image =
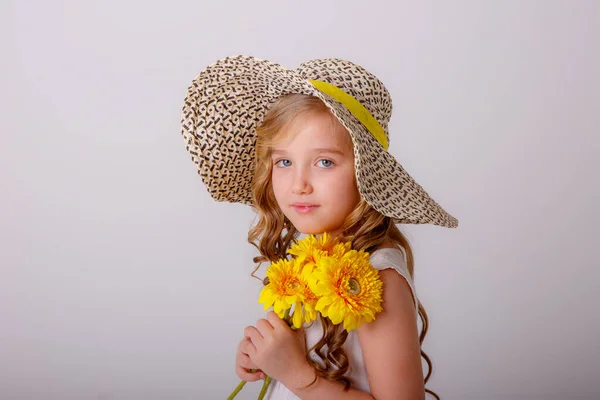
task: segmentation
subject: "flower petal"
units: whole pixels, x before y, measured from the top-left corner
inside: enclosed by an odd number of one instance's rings
[[[295,307],[292,320],[293,324],[293,326],[297,329],[301,327],[302,325],[303,320],[302,316],[303,312],[302,306],[300,302],[298,302]]]

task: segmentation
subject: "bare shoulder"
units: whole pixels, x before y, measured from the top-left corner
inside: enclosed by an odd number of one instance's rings
[[[358,335],[367,371],[372,395],[378,399],[396,399],[401,398],[424,399],[424,387],[418,331],[416,309],[411,289],[405,278],[392,268],[380,270],[380,275],[383,282],[383,311],[379,313],[374,321],[361,325],[358,329]],[[393,242],[385,242],[378,248],[396,248]],[[402,396],[398,397],[401,392]]]

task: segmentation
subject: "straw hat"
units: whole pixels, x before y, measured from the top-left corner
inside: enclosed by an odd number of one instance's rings
[[[375,209],[399,223],[438,225],[448,227],[458,227],[458,221],[433,200],[388,151],[389,136],[388,125],[392,112],[391,96],[382,82],[364,68],[349,61],[334,58],[313,60],[303,63],[294,71],[276,63],[249,56],[235,56],[218,60],[199,74],[189,86],[182,110],[182,132],[187,150],[211,196],[216,200],[252,204],[251,187],[255,161],[256,128],[262,123],[265,113],[276,99],[285,94],[298,93],[319,97],[348,131],[353,141],[357,184],[360,196]]]

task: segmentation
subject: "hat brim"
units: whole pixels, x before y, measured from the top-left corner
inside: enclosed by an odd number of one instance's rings
[[[214,200],[252,204],[251,184],[254,172],[255,158],[256,129],[262,122],[267,109],[281,96],[292,93],[297,93],[315,96],[321,99],[350,134],[353,142],[357,186],[362,198],[376,210],[400,223],[417,224],[431,224],[449,227],[458,227],[458,220],[448,213],[422,188],[390,153],[384,149],[359,120],[351,114],[345,106],[329,96],[318,91],[305,76],[276,63],[248,56],[235,56],[217,61],[200,73],[189,86],[182,111],[182,132],[187,150],[211,196]]]

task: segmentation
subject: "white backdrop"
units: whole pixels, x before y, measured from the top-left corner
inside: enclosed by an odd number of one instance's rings
[[[0,9],[1,78],[0,159],[0,399],[9,400],[223,399],[235,387],[234,355],[244,327],[264,315],[256,300],[261,284],[249,276],[254,251],[245,238],[254,216],[246,206],[212,202],[196,173],[180,137],[179,114],[188,83],[208,64],[226,55],[249,54],[293,67],[310,58],[342,57],[363,65],[383,80],[394,98],[390,150],[413,175],[461,224],[456,230],[430,226],[405,226],[416,255],[415,285],[432,323],[423,347],[434,363],[434,373],[428,385],[445,399],[600,399],[599,298],[599,186],[600,66],[600,2],[591,0],[416,2],[368,1],[173,1],[105,0],[100,2],[3,0]],[[255,399],[259,384],[248,386],[238,399]]]

